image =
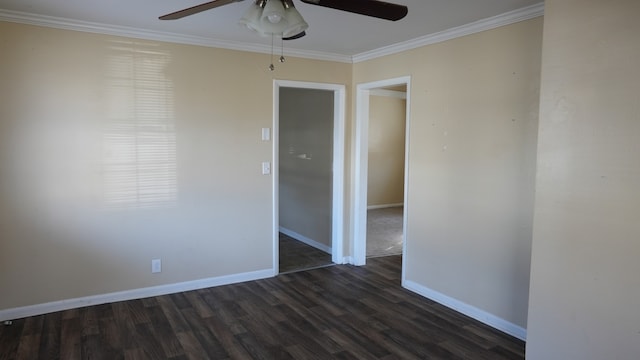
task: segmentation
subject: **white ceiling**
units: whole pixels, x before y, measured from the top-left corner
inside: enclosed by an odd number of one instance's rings
[[[231,48],[244,46],[257,49],[269,47],[272,39],[261,37],[238,25],[237,21],[253,0],[248,0],[230,4],[181,19],[169,21],[157,20],[161,15],[202,3],[208,0],[0,0],[0,20],[30,19],[31,24],[33,19],[45,19],[47,23],[57,24],[74,23],[90,28],[113,27],[140,30],[155,34],[169,35],[175,39],[198,39],[200,43],[229,44]],[[408,17],[396,22],[392,22],[307,4],[294,0],[296,7],[310,25],[306,36],[300,39],[285,42],[285,49],[294,51],[351,57],[385,47],[423,37],[540,3],[540,0],[389,0],[409,7]]]

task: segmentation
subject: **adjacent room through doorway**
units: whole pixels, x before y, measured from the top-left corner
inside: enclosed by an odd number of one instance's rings
[[[274,138],[275,143],[274,190],[277,201],[274,211],[277,215],[277,261],[279,273],[310,269],[342,262],[342,228],[343,180],[342,173],[344,138],[343,131],[344,93],[343,86],[335,85],[288,82],[277,82],[275,89],[277,96]]]
[[[368,152],[366,256],[371,257],[385,256],[402,254],[403,243],[404,185],[406,108],[406,84],[374,89],[369,91]]]
[[[376,257],[404,254],[406,250],[406,238],[405,234],[407,205],[406,176],[408,169],[406,155],[408,147],[410,76],[357,85],[356,96],[355,160],[354,207],[354,244],[353,261],[355,265],[365,265],[367,257]]]

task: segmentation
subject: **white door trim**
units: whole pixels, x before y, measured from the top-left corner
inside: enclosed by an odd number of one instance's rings
[[[301,88],[334,91],[334,133],[333,144],[332,217],[332,261],[337,264],[346,263],[343,255],[344,213],[344,189],[345,123],[346,85],[282,80],[274,80],[273,87],[273,133],[272,137],[273,147],[273,164],[272,168],[273,180],[272,188],[273,198],[273,263],[274,275],[279,273],[279,248],[278,244],[279,220],[279,155],[278,151],[279,135],[279,87]]]
[[[403,254],[402,277],[404,283],[404,278],[407,256],[408,240],[406,235],[408,207],[409,203],[408,194],[409,165],[410,117],[410,80],[410,76],[365,83],[357,85],[356,96],[355,152],[354,159],[355,171],[353,193],[354,193],[353,216],[354,221],[353,232],[354,243],[353,248],[353,265],[366,265],[367,200],[368,166],[368,139],[369,117],[369,97],[371,92],[379,88],[406,84],[407,91],[406,99],[405,157],[404,172],[405,172],[404,189],[403,243]]]

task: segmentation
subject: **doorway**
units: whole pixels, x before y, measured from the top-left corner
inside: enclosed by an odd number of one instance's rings
[[[342,248],[343,225],[344,133],[344,108],[345,86],[339,85],[275,80],[274,85],[273,177],[274,273],[281,273],[316,267],[328,263],[343,263]]]
[[[406,113],[406,85],[373,89],[369,91],[368,154],[367,191],[367,217],[366,254],[367,258],[402,254],[403,243],[404,185]]]
[[[385,236],[400,236],[399,243],[391,252],[400,251],[404,258],[408,247],[406,233],[408,199],[407,194],[408,164],[410,104],[410,76],[362,84],[357,85],[356,102],[355,160],[354,209],[354,236],[353,261],[355,265],[365,265],[367,257],[367,244],[368,212],[377,208],[382,209],[388,209],[389,216],[400,222],[399,235],[394,230],[393,234],[385,234]],[[370,140],[377,141],[376,134],[370,134],[372,119],[377,115],[372,115],[371,107],[378,96],[395,98],[402,97],[404,104],[404,122],[403,127],[400,131],[404,132],[403,140],[402,159],[398,160],[396,155],[396,162],[401,161],[402,193],[402,201],[398,203],[390,199],[399,199],[397,194],[385,200],[386,204],[369,204],[369,199],[372,199],[369,189],[370,185],[375,186],[380,184],[370,184],[370,175],[375,176],[378,170],[377,166],[388,166],[388,164],[374,163],[375,157],[370,158]],[[403,261],[403,279],[404,275],[405,261]],[[370,172],[370,165],[374,171]],[[397,184],[397,179],[392,182]]]

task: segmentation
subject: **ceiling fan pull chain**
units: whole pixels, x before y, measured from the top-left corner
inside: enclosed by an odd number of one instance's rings
[[[275,69],[275,67],[273,63],[274,51],[274,36],[272,33],[271,38],[271,64],[269,65],[269,69],[270,71],[274,71]]]
[[[279,59],[280,64],[285,62],[285,58],[283,52],[284,52],[283,47],[284,49],[284,40],[282,36],[281,39],[281,55]]]

